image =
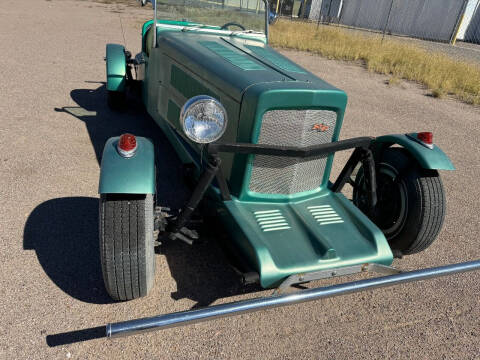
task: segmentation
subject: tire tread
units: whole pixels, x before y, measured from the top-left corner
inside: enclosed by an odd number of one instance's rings
[[[137,195],[129,196],[115,196],[102,195],[100,199],[100,245],[102,269],[106,290],[114,300],[130,300],[147,295],[153,284],[155,265],[154,261],[153,226],[153,195],[147,195],[141,198]]]

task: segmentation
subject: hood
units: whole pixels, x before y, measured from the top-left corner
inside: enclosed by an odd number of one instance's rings
[[[304,87],[309,89],[316,88],[320,90],[337,90],[337,89],[288,59],[260,41],[243,39],[193,32],[160,32],[158,36],[158,46],[162,51],[166,55],[191,71],[213,86],[237,101],[241,102],[243,94],[250,86],[262,83],[268,83],[289,82],[288,87],[292,86],[292,82],[296,83],[296,87],[300,88]]]

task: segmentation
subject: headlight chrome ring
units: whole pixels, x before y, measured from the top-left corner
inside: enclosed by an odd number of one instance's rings
[[[226,110],[220,102],[214,98],[206,95],[201,95],[190,98],[183,106],[180,115],[180,122],[183,130],[187,137],[193,141],[199,143],[210,143],[219,139],[225,132],[228,120]]]

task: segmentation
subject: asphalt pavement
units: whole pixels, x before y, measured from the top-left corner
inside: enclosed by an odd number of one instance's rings
[[[186,196],[176,155],[137,99],[130,95],[128,111],[114,114],[106,105],[104,56],[106,42],[123,43],[122,26],[127,47],[134,55],[140,48],[140,21],[151,13],[144,9],[85,1],[59,0],[0,1],[0,44],[3,52],[0,82],[0,236],[0,359],[350,359],[354,358],[401,359],[480,359],[480,273],[471,273],[355,294],[125,338],[108,340],[102,337],[105,323],[195,308],[265,295],[269,292],[243,288],[237,284],[235,274],[213,242],[208,240],[192,248],[182,242],[163,247],[157,258],[156,286],[148,297],[125,303],[113,303],[104,290],[98,254],[98,179],[102,148],[106,138],[128,132],[151,137],[155,142],[159,159],[161,187],[170,191],[162,200],[172,207],[182,203]],[[451,158],[457,169],[451,172],[442,172],[448,207],[444,228],[436,242],[424,253],[395,261],[395,266],[407,270],[471,260],[480,258],[479,234],[480,202],[479,109],[451,99],[436,99],[418,85],[404,82],[394,86],[386,85],[387,77],[370,73],[359,66],[325,59],[300,52],[282,52],[292,59],[349,94],[349,102],[341,137],[432,130],[435,141]],[[334,173],[338,173],[348,154],[338,154]]]

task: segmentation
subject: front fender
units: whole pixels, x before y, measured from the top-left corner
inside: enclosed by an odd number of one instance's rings
[[[400,145],[410,152],[410,153],[419,163],[424,169],[441,170],[455,170],[455,168],[447,155],[436,145],[431,150],[414,140],[410,138],[405,134],[393,134],[391,135],[386,135],[378,137],[374,140],[374,149],[381,149],[396,144]]]
[[[113,137],[107,140],[102,156],[100,176],[99,189],[99,194],[114,193],[143,194],[151,194],[155,193],[155,171],[154,148],[153,143],[149,139],[141,137],[136,137],[137,143],[137,150],[134,156],[130,158],[125,158],[120,155],[116,149],[119,137]]]
[[[122,45],[114,44],[106,44],[106,62],[107,84],[107,91],[113,91],[122,92],[125,90],[126,76],[126,61],[125,50]]]

